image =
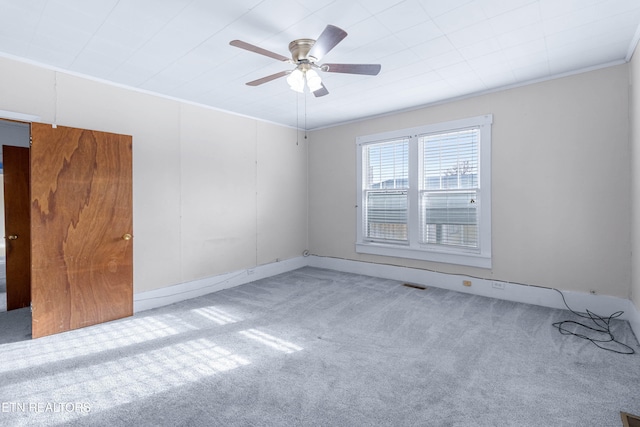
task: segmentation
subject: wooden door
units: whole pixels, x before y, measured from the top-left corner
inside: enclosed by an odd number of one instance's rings
[[[87,130],[33,123],[31,154],[31,213],[32,266],[31,279],[32,315],[32,337],[36,338],[133,315],[132,180],[132,137]]]
[[[30,220],[29,170],[30,164],[28,147],[2,146],[4,177],[5,233],[7,310],[17,309],[29,306],[31,301],[30,292],[30,271],[31,267],[30,256]]]

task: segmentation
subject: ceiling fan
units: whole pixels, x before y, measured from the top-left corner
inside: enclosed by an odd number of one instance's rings
[[[292,70],[283,71],[246,83],[250,86],[257,86],[287,75],[287,81],[291,88],[299,93],[304,91],[305,82],[311,92],[318,98],[329,93],[323,83],[317,71],[352,74],[370,75],[374,76],[378,74],[381,68],[381,64],[342,64],[330,63],[318,64],[318,61],[346,37],[347,33],[343,30],[333,25],[327,25],[317,40],[309,39],[296,39],[289,44],[289,50],[292,57],[288,58],[284,56],[239,40],[230,41],[230,45],[276,59],[297,66]]]

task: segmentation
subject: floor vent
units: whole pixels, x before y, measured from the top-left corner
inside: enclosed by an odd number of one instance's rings
[[[640,417],[630,414],[623,412],[621,412],[621,416],[623,425],[623,427],[640,427]]]
[[[422,290],[426,290],[427,288],[427,287],[420,285],[405,283],[404,282],[403,286],[416,289]]]

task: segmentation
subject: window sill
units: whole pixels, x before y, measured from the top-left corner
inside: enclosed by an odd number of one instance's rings
[[[369,242],[365,243],[360,242],[356,244],[356,252],[360,253],[403,258],[460,265],[490,269],[492,266],[491,256],[481,254],[456,252],[456,253],[440,251],[426,250],[421,250],[403,246]]]

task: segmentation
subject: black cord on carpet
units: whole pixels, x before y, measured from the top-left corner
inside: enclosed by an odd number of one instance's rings
[[[595,326],[591,326],[575,321],[569,320],[553,323],[552,326],[556,327],[562,335],[572,335],[589,341],[598,347],[605,350],[620,354],[634,354],[635,350],[630,346],[615,339],[610,327],[610,322],[615,319],[621,316],[624,312],[620,311],[614,313],[607,317],[600,316],[592,312],[587,309],[585,314],[578,313],[571,309],[567,303],[564,295],[559,289],[552,288],[560,294],[565,305],[569,311],[578,316],[584,318],[589,319],[593,322]],[[594,338],[574,331],[577,327],[592,331],[605,336],[601,339]],[[605,343],[614,343],[623,348],[622,350],[606,347]],[[574,330],[565,329],[565,325],[572,325]]]

